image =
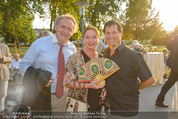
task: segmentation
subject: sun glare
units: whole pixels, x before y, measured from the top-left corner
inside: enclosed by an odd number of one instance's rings
[[[160,18],[159,16],[161,22],[163,22],[163,26],[165,30],[170,31],[175,30],[173,29],[177,26],[175,25],[178,25],[178,19],[177,10],[178,0],[153,0],[153,8],[155,8],[157,12],[158,10],[160,14]]]
[[[177,24],[178,26],[178,17],[177,13],[178,14],[177,10],[178,0],[153,0],[152,3],[152,7],[156,9],[156,12],[160,11],[159,12],[159,14],[160,22],[164,22],[163,23],[164,30],[171,31],[173,31],[176,26]],[[44,21],[41,19],[37,17],[37,14],[35,17],[35,21],[33,23],[33,27],[36,28],[49,28],[50,21],[51,20],[47,19]]]

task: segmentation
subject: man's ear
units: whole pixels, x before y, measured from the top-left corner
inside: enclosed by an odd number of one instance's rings
[[[57,31],[57,27],[59,26],[53,26],[55,27],[55,31]]]
[[[121,34],[121,38],[123,34],[123,33],[122,31]]]

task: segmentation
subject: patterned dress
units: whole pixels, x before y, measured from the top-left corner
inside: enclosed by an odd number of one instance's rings
[[[69,83],[73,81],[77,81],[78,79],[78,72],[85,63],[83,56],[80,52],[78,52],[74,54],[69,57],[66,64],[66,74],[64,78],[64,86],[65,86]],[[82,101],[82,100],[85,101],[87,100],[87,89],[82,89],[82,91],[84,95],[84,99],[79,100]],[[80,94],[78,89],[77,92],[77,96],[80,97]],[[71,89],[69,89],[69,94],[72,93],[73,90]],[[78,99],[80,99],[79,97]]]
[[[83,54],[84,52],[82,51],[80,52],[78,52],[70,56],[67,61],[66,66],[66,74],[64,78],[64,86],[65,86],[69,83],[73,81],[77,81],[78,79],[78,75],[79,71],[83,65],[84,65],[86,61],[84,60],[86,60]],[[78,100],[86,102],[88,102],[87,99],[88,94],[90,94],[87,92],[92,92],[93,94],[93,90],[94,90],[96,89],[83,89],[82,88],[83,96],[84,94],[83,99],[81,95],[80,90],[77,90],[77,96]],[[94,99],[96,100],[91,99],[91,98],[90,96],[91,103],[89,103],[89,104],[92,109],[92,107],[94,108],[98,108],[100,102],[101,102],[101,100],[99,96],[99,92],[97,92],[101,90],[96,90],[94,94],[96,98]],[[69,89],[68,92],[69,96],[72,92],[73,94],[73,89]],[[98,105],[98,106],[93,106],[91,105],[96,105],[96,102]],[[96,99],[97,98],[99,98],[98,101]],[[88,98],[89,100],[89,97]]]

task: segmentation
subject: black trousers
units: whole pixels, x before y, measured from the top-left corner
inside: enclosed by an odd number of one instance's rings
[[[165,83],[162,88],[160,93],[157,98],[156,102],[163,103],[165,98],[166,93],[167,93],[172,86],[177,82],[178,78],[178,72],[176,71],[173,70],[175,69],[171,70],[171,72],[169,78]]]

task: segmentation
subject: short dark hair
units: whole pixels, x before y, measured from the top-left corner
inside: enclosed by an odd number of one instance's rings
[[[111,20],[107,22],[106,22],[104,26],[103,32],[105,33],[105,29],[108,25],[110,27],[112,25],[117,25],[117,28],[119,32],[123,32],[123,28],[121,24],[116,20]]]

